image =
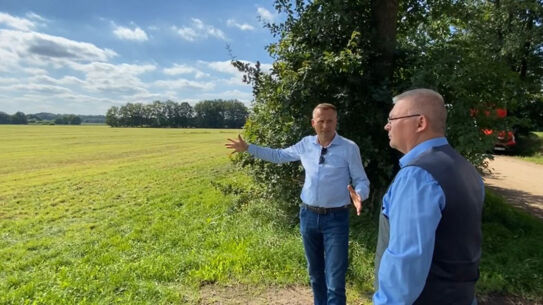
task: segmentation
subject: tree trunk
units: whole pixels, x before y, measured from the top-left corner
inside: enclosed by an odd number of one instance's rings
[[[394,69],[394,57],[396,42],[397,19],[398,13],[398,0],[372,0],[373,21],[374,29],[373,43],[376,54],[372,61],[372,74],[377,88],[386,89],[392,78]]]

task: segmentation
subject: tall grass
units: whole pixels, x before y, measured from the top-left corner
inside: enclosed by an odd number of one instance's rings
[[[271,202],[261,198],[259,190],[244,173],[231,166],[224,144],[226,138],[236,136],[238,130],[170,129],[115,129],[104,126],[4,126],[0,128],[1,145],[0,154],[0,304],[199,304],[201,286],[211,283],[222,285],[241,283],[255,286],[300,284],[307,285],[306,265],[298,230],[295,208],[284,208],[288,203]],[[541,223],[507,207],[499,198],[491,195],[487,198],[484,229],[485,238],[480,293],[509,293],[533,298],[543,294]],[[351,218],[350,265],[348,276],[350,304],[367,302],[373,288],[373,258],[376,236],[376,218],[370,215]]]

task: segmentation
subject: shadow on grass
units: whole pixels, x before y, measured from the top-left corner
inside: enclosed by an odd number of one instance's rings
[[[487,296],[479,297],[478,302],[479,305],[541,305],[542,303],[538,301],[530,301],[523,298],[513,296],[493,295],[489,295]]]
[[[531,194],[527,192],[522,191],[503,188],[495,186],[490,186],[488,185],[485,187],[504,197],[508,200],[508,203],[515,207],[519,208],[535,216],[541,220],[543,220],[543,196]]]
[[[539,219],[525,211],[514,208],[501,197],[488,189],[483,214],[483,252],[480,265],[481,275],[477,288],[482,300],[495,297],[496,301],[488,302],[482,304],[541,304],[543,300],[543,238],[543,223]]]
[[[515,148],[511,152],[512,154],[520,156],[531,156],[539,152],[543,152],[543,139],[538,137],[538,135],[533,132],[526,134],[521,134],[517,135],[517,144]]]

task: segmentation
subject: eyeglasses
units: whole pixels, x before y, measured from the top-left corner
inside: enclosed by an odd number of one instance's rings
[[[391,121],[401,119],[408,118],[412,117],[421,116],[421,114],[411,114],[413,115],[408,115],[397,117],[392,118],[390,117],[387,118],[387,124],[391,123]]]
[[[325,161],[324,154],[325,156],[327,152],[327,148],[323,147],[321,150],[321,152],[319,160],[319,164],[323,164]]]

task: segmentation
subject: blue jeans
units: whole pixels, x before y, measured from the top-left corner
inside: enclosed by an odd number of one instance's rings
[[[300,229],[304,246],[311,286],[313,291],[315,305],[346,305],[345,286],[345,277],[348,265],[348,247],[349,225],[349,209],[338,210],[327,214],[318,214],[302,206],[300,210]]]

